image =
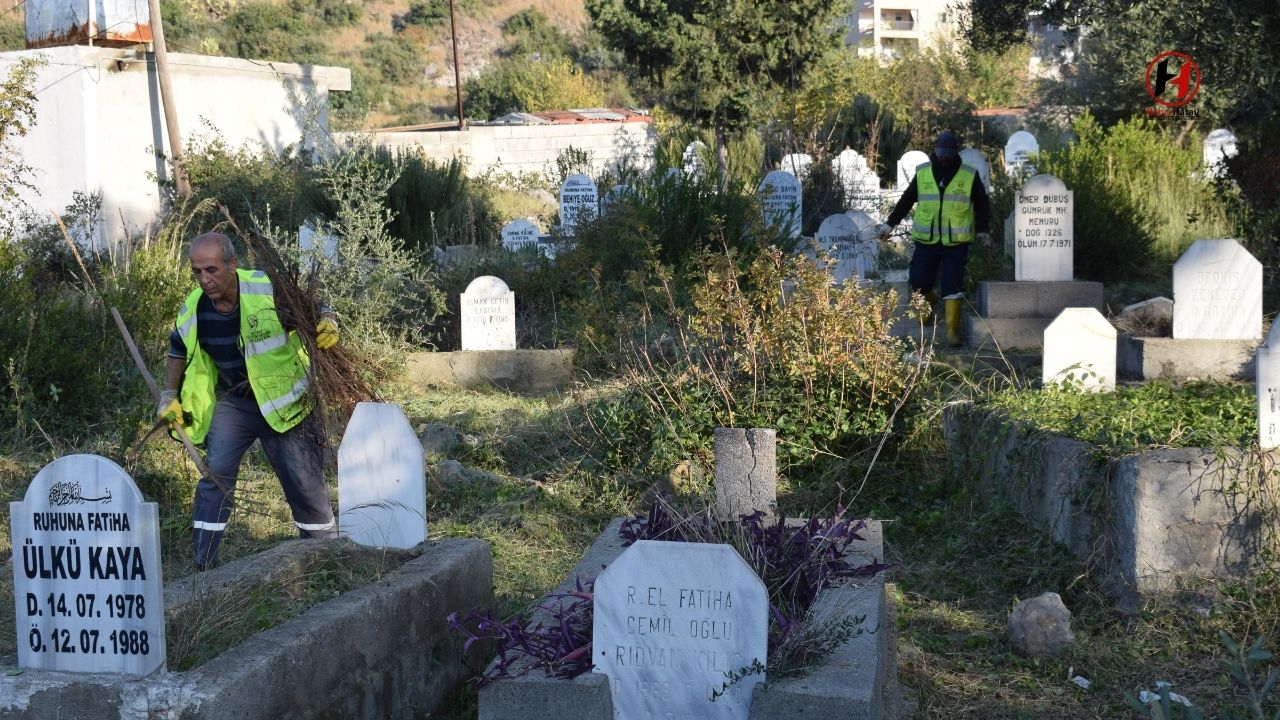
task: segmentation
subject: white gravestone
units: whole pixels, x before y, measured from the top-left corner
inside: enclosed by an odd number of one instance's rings
[[[637,196],[635,189],[629,185],[619,184],[612,187],[601,197],[600,204],[600,208],[602,215],[609,213],[626,201],[635,199]]]
[[[913,180],[919,166],[930,162],[929,156],[922,151],[912,150],[903,154],[897,164],[897,191],[904,191],[908,188]]]
[[[700,179],[704,174],[704,164],[701,157],[707,148],[706,144],[697,139],[687,145],[682,155],[682,168],[684,175],[692,179]]]
[[[1096,308],[1065,308],[1044,331],[1042,377],[1044,385],[1067,384],[1093,392],[1110,392],[1115,390],[1117,356],[1117,331]]]
[[[879,218],[880,212],[880,184],[879,177],[860,154],[847,148],[839,154],[834,162],[834,169],[841,183],[846,203],[850,209],[863,212]]]
[[[541,233],[533,223],[526,219],[515,219],[503,226],[501,230],[502,241],[504,248],[510,251],[518,252],[527,248],[537,247]]]
[[[1051,175],[1039,175],[1028,180],[1016,194],[1014,211],[1015,265],[1015,281],[1069,281],[1073,279],[1073,194],[1061,180]]]
[[[128,474],[111,460],[93,455],[68,455],[49,463],[32,479],[22,502],[10,503],[18,666],[53,671],[149,674],[164,667],[166,658],[165,625],[156,503],[146,502]]]
[[[834,281],[841,284],[852,278],[865,278],[876,270],[878,255],[878,243],[874,233],[874,222],[869,223],[871,230],[867,230],[867,223],[860,224],[848,213],[829,216],[822,222],[815,236],[816,243],[831,257],[834,267],[829,269]],[[869,220],[865,213],[858,212],[860,216]]]
[[[560,191],[560,204],[561,226],[565,234],[572,235],[580,222],[594,218],[598,209],[598,194],[596,185],[587,175],[574,174],[567,177]]]
[[[1006,174],[1013,177],[1033,174],[1035,169],[1031,162],[1030,157],[1039,153],[1040,148],[1036,139],[1032,134],[1026,131],[1017,131],[1011,135],[1004,148],[1004,163]]]
[[[990,179],[990,169],[988,161],[981,151],[974,148],[967,148],[960,151],[960,158],[963,164],[967,164],[974,168],[982,182],[985,190],[989,192],[991,188]]]
[[[594,587],[593,670],[609,676],[615,719],[638,720],[645,718],[719,718],[748,720],[753,688],[765,680],[763,672],[747,675],[712,700],[728,681],[725,673],[736,673],[758,661],[761,666],[767,665],[768,596],[762,581],[730,545],[638,540],[597,576]]]
[[[803,182],[807,176],[814,161],[812,156],[806,153],[793,153],[782,156],[778,169],[789,172],[795,176]]]
[[[307,223],[299,227],[299,246],[302,251],[309,252],[318,249],[325,258],[332,259],[337,256],[338,237],[332,234],[324,233]]]
[[[461,351],[516,350],[515,313],[514,294],[502,279],[492,276],[480,276],[473,280],[461,295],[460,309],[461,313]]]
[[[1263,280],[1262,265],[1234,239],[1196,240],[1173,265],[1174,310],[1172,331],[1174,339],[1257,340],[1262,338],[1262,300]]]
[[[1265,344],[1259,348],[1256,357],[1256,383],[1258,410],[1258,423],[1260,447],[1264,451],[1280,447],[1280,323],[1273,322]]]
[[[791,173],[784,171],[774,171],[765,176],[758,189],[762,203],[764,220],[768,225],[787,230],[791,238],[799,237],[801,232],[802,208],[802,190],[800,182]]]
[[[400,407],[391,403],[359,402],[351,417],[338,450],[339,514],[340,534],[363,546],[404,549],[412,548],[427,540],[425,482],[422,445]]]
[[[1238,155],[1237,138],[1230,130],[1220,128],[1210,132],[1203,142],[1202,149],[1203,164],[1210,176],[1221,176],[1225,171],[1225,159]]]

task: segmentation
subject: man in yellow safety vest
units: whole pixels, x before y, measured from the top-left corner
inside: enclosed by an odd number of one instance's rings
[[[204,477],[198,482],[193,509],[193,539],[196,568],[202,570],[215,563],[221,538],[229,520],[240,462],[253,441],[259,440],[272,467],[279,478],[301,537],[337,537],[337,528],[322,471],[322,447],[308,391],[308,356],[296,331],[279,317],[270,280],[263,272],[238,269],[233,242],[222,233],[205,233],[192,240],[189,253],[192,276],[200,285],[184,300],[171,335],[165,384],[156,417],[183,424],[193,443],[206,445],[206,461],[211,477]],[[338,325],[332,313],[323,308],[315,344],[323,350],[332,347],[338,341]]]
[[[989,201],[983,184],[975,168],[961,162],[957,137],[952,131],[943,131],[938,136],[929,162],[918,166],[913,180],[900,199],[881,230],[881,239],[887,239],[891,230],[916,206],[911,232],[914,248],[909,268],[909,284],[912,291],[922,293],[932,307],[939,297],[933,288],[940,278],[940,289],[944,304],[947,338],[951,346],[961,345],[962,297],[965,269],[972,241],[976,238],[985,244],[989,242]]]

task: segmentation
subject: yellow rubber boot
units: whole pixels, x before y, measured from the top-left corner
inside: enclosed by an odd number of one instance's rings
[[[961,326],[962,320],[962,298],[945,298],[944,302],[947,342],[950,347],[958,347],[963,344]]]

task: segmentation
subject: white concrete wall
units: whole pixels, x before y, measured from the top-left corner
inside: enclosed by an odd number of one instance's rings
[[[69,205],[74,192],[103,192],[103,225],[92,242],[112,241],[154,222],[161,208],[162,195],[159,181],[168,177],[167,167],[156,153],[170,154],[154,67],[149,57],[129,50],[69,46],[30,51],[0,53],[0,73],[4,73],[23,56],[43,53],[49,60],[36,81],[37,106],[35,127],[15,145],[33,172],[34,193],[24,193],[22,200],[34,211],[44,215]],[[351,88],[348,69],[208,57],[175,53],[170,55],[171,78],[184,145],[196,136],[218,133],[233,147],[256,142],[277,151],[302,141],[307,112],[295,98],[314,96],[312,132],[328,133],[327,92]]]
[[[430,159],[444,162],[459,156],[467,162],[467,174],[477,176],[490,172],[514,174],[540,173],[553,166],[558,155],[570,147],[590,153],[594,174],[623,165],[644,171],[652,168],[658,134],[652,124],[643,122],[596,122],[555,125],[472,125],[466,130],[401,131],[374,133],[373,140],[377,144],[396,149],[419,149]]]

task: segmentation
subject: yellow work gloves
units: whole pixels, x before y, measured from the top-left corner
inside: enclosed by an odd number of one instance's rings
[[[161,393],[157,408],[156,417],[157,421],[166,421],[183,425],[183,409],[178,399],[177,391],[171,390],[166,390]]]
[[[327,350],[337,344],[339,337],[339,330],[338,325],[335,319],[328,317],[322,317],[317,324],[316,344],[320,349]]]

